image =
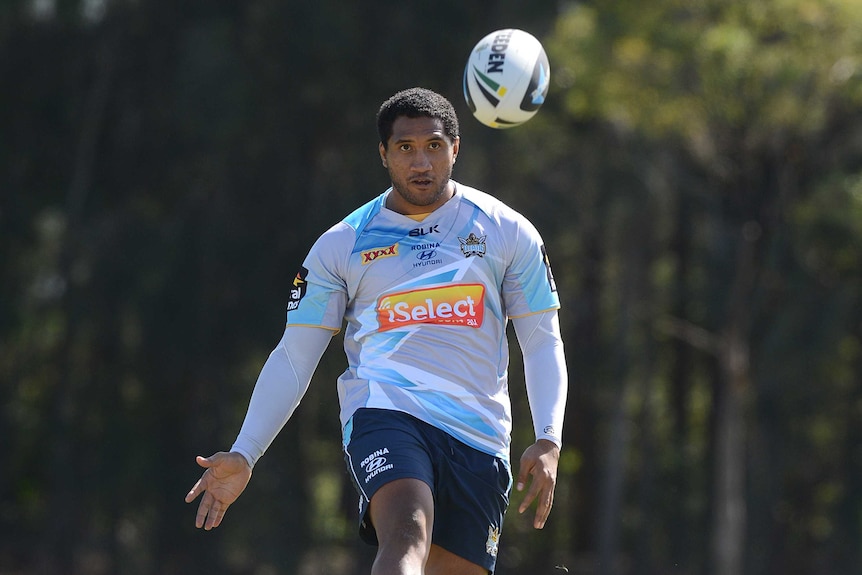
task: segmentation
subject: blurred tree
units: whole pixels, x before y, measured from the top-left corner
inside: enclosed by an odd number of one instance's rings
[[[728,574],[743,573],[745,556],[754,557],[747,532],[750,434],[774,421],[752,422],[760,386],[751,362],[766,329],[783,311],[764,304],[789,288],[800,262],[785,258],[793,232],[787,213],[807,197],[823,166],[819,148],[825,146],[845,160],[830,167],[839,172],[853,171],[859,148],[846,154],[846,139],[834,131],[838,123],[858,134],[858,117],[851,111],[861,98],[858,53],[862,36],[855,25],[860,7],[856,2],[683,3],[671,1],[644,6],[626,2],[599,6],[575,4],[562,16],[547,43],[564,112],[545,129],[566,124],[566,115],[582,124],[594,118],[619,134],[632,155],[631,165],[641,172],[643,194],[658,191],[671,196],[652,199],[676,210],[676,225],[639,238],[650,243],[669,238],[676,285],[673,299],[645,305],[647,321],[679,340],[715,357],[717,367],[712,392],[712,466],[715,476],[711,500],[710,552],[701,567],[689,566],[692,570]],[[692,397],[690,384],[697,381],[688,350],[675,343],[672,400],[678,448],[692,415],[682,413]],[[615,572],[617,543],[599,541],[602,572]],[[543,175],[552,190],[559,181],[581,182],[578,169],[563,170],[569,177]],[[604,225],[632,229],[626,222],[605,211]],[[687,502],[685,476],[677,475],[672,488]],[[619,520],[614,505],[601,510],[600,523]],[[640,213],[651,222],[675,225],[647,210]],[[607,266],[626,259],[614,250],[604,257]],[[626,202],[626,192],[610,184],[607,192]],[[537,162],[543,170],[556,161],[556,156]],[[650,181],[657,175],[669,183],[660,188]],[[614,538],[614,530],[603,529],[599,537]],[[553,198],[574,192],[562,188]],[[653,165],[666,166],[658,174]]]

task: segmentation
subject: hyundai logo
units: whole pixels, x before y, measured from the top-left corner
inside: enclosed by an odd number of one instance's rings
[[[376,457],[369,462],[365,467],[365,472],[370,473],[375,470],[384,465],[387,461],[385,457]]]
[[[436,255],[436,250],[425,250],[420,252],[416,256],[416,258],[423,261],[433,259]]]

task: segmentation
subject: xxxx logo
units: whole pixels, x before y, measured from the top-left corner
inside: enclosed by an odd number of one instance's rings
[[[390,246],[375,248],[361,252],[362,265],[365,265],[379,258],[385,257],[398,256],[398,245],[397,243]]]

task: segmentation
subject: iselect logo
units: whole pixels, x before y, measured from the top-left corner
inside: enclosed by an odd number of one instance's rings
[[[417,324],[427,323],[442,325],[455,325],[477,328],[482,325],[484,314],[484,286],[480,284],[460,284],[450,286],[421,289],[382,295],[378,300],[377,313],[380,331]]]

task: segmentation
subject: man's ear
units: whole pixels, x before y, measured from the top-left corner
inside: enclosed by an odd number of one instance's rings
[[[382,141],[379,145],[379,153],[381,158],[382,166],[388,168],[386,157],[386,149],[383,144]]]

